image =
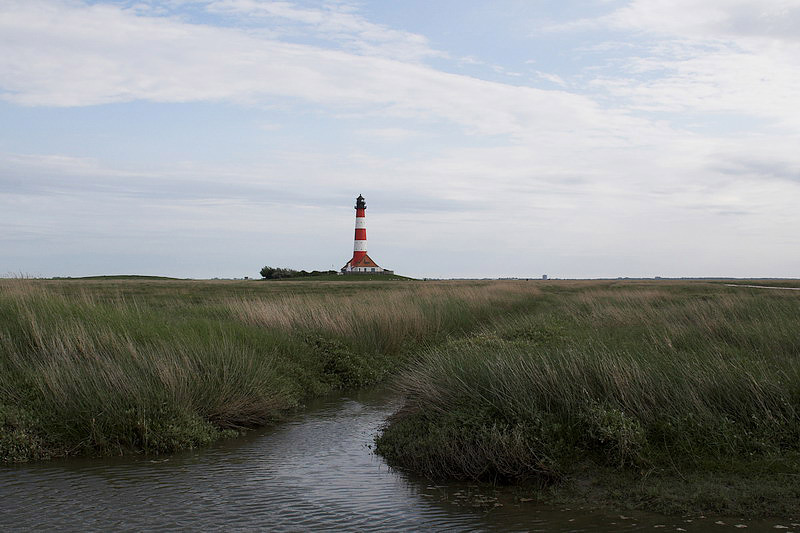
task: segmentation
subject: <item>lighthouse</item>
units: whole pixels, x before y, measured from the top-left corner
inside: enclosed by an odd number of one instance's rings
[[[342,267],[341,272],[344,274],[391,274],[392,271],[384,269],[377,265],[367,254],[366,219],[365,215],[366,205],[364,197],[360,194],[356,200],[355,211],[356,209],[354,246],[352,258]]]

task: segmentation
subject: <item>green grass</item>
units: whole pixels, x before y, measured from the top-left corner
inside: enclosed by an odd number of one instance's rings
[[[359,387],[380,381],[403,364],[406,356],[424,344],[442,342],[450,336],[460,336],[487,319],[530,305],[533,287],[510,284],[463,284],[324,282],[305,281],[272,283],[218,281],[104,280],[0,280],[0,462],[15,462],[59,456],[88,454],[159,453],[204,445],[218,438],[271,422],[306,399],[339,388]]]
[[[550,282],[543,286],[542,305],[533,312],[512,317],[465,338],[452,340],[418,355],[395,385],[406,401],[378,439],[378,450],[392,465],[433,478],[522,483],[562,487],[565,494],[577,487],[592,486],[591,497],[671,512],[713,512],[767,514],[772,510],[800,513],[800,350],[800,295],[791,291],[750,290],[708,283],[664,282]]]
[[[344,282],[383,281],[411,281],[415,279],[394,274],[353,274],[347,275],[327,274],[321,275],[304,277],[288,278],[281,278],[273,280],[261,280],[259,281],[275,282],[298,281],[333,281]]]
[[[800,288],[800,280],[774,279],[771,280],[757,279],[751,280],[733,280],[727,283],[732,284],[771,287],[796,288]]]
[[[72,277],[57,277],[51,279],[58,280],[176,280],[180,278],[176,278],[161,276],[139,275],[98,275],[98,276]]]

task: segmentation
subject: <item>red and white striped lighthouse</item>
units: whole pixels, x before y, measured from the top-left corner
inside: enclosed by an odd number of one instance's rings
[[[356,200],[355,210],[356,209],[355,229],[354,244],[354,253],[351,261],[352,265],[357,263],[368,254],[367,253],[366,220],[365,216],[366,206],[365,200],[361,194]]]
[[[348,262],[340,271],[345,274],[366,273],[391,273],[391,271],[386,270],[378,266],[367,254],[366,220],[365,216],[366,204],[363,196],[359,195],[356,201],[355,209],[356,211],[355,228],[354,249],[352,258]]]

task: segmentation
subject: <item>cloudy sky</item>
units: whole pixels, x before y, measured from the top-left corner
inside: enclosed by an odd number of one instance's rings
[[[0,0],[0,275],[61,276],[132,273],[205,278],[255,276],[262,265],[312,269],[340,268],[351,256],[355,196],[366,196],[370,257],[401,274],[432,277],[800,276],[800,0],[395,0],[272,1],[268,0]]]

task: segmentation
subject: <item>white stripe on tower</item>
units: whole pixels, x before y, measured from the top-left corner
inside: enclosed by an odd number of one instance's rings
[[[356,220],[354,246],[354,254],[350,264],[354,264],[361,260],[366,255],[367,249],[366,226],[365,215],[366,205],[363,196],[359,195],[356,201]]]

